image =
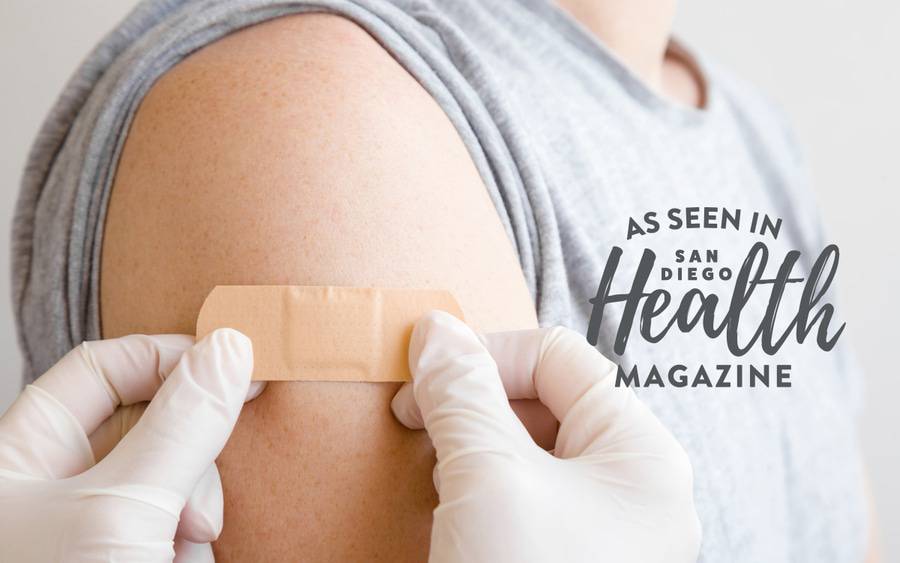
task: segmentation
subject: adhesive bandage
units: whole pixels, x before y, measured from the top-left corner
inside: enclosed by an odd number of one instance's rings
[[[410,380],[407,356],[410,335],[415,322],[425,313],[434,309],[446,311],[462,319],[462,311],[452,294],[445,290],[366,288],[328,286],[272,286],[217,286],[207,297],[198,316],[196,334],[197,340],[218,328],[229,327],[241,331],[252,340],[254,356],[253,380],[290,381],[350,381],[377,382]]]

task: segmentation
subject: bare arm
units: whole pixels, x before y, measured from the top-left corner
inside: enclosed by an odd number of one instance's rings
[[[492,330],[536,326],[534,311],[515,256],[470,157],[450,122],[429,95],[363,29],[331,15],[306,15],[280,19],[236,33],[194,54],[163,77],[142,103],[127,139],[110,202],[103,253],[101,303],[104,338],[135,332],[193,332],[198,309],[209,290],[216,284],[328,284],[358,286],[437,287],[453,290],[475,329]],[[266,393],[248,406],[219,461],[226,494],[226,525],[217,547],[218,560],[423,560],[427,553],[430,513],[435,501],[431,480],[433,456],[426,435],[403,430],[391,417],[387,405],[396,387],[390,384],[272,383]]]

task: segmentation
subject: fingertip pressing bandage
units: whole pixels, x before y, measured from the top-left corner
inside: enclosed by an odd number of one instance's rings
[[[262,286],[217,286],[207,297],[198,316],[196,334],[197,340],[218,328],[229,327],[244,333],[252,341],[254,361],[253,380],[286,381],[325,381],[395,382],[410,381],[407,354],[410,336],[415,322],[429,310],[440,309],[463,319],[462,310],[451,293],[444,290],[423,289],[365,288],[326,286]]]

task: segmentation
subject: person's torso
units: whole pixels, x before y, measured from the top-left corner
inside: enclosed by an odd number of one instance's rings
[[[517,164],[526,190],[545,190],[550,204],[531,209],[533,215],[551,214],[554,221],[535,220],[531,238],[557,238],[556,248],[544,245],[535,260],[540,295],[553,306],[543,309],[542,324],[561,323],[586,334],[595,307],[590,300],[595,297],[614,247],[623,249],[609,291],[610,295],[630,292],[645,248],[656,254],[644,291],[667,290],[669,302],[649,323],[648,333],[657,335],[673,324],[658,343],[640,336],[643,299],[633,313],[621,301],[606,304],[598,334],[598,348],[629,372],[635,366],[640,383],[636,391],[688,450],[695,470],[695,496],[704,531],[702,561],[860,561],[865,547],[865,510],[854,422],[859,400],[859,378],[842,337],[830,352],[816,345],[817,324],[800,344],[789,325],[803,309],[801,302],[811,266],[825,247],[802,161],[778,112],[749,87],[716,67],[702,69],[707,83],[704,109],[685,108],[649,90],[587,32],[548,3],[528,1],[504,10],[475,1],[458,5],[450,14],[483,67],[471,76],[503,134],[529,160],[527,168]],[[716,327],[727,320],[740,270],[753,244],[762,242],[769,258],[761,279],[773,279],[790,251],[802,252],[789,277],[805,280],[786,284],[776,310],[770,305],[781,292],[778,283],[759,283],[735,320],[737,346],[746,347],[752,336],[771,322],[776,351],[764,352],[761,339],[739,356],[728,349],[726,329],[712,337],[701,325],[681,331],[676,318],[693,319],[701,304],[697,294],[688,306],[682,301],[696,291],[719,299],[711,317]],[[633,322],[623,354],[613,348],[622,321]],[[843,323],[839,306],[825,333],[831,339]],[[790,387],[778,387],[778,371],[789,371]],[[834,297],[830,291],[812,309],[811,316]],[[691,57],[674,44],[670,50],[691,63]],[[825,266],[816,287],[821,288],[830,268]],[[629,232],[630,219],[645,232]],[[785,332],[790,334],[779,348],[776,343]],[[650,377],[654,366],[661,377]]]

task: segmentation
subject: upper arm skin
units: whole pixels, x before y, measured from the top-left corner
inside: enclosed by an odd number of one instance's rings
[[[119,164],[107,216],[102,261],[101,309],[104,338],[131,333],[194,332],[196,316],[206,294],[217,284],[287,284],[447,288],[455,294],[473,328],[484,331],[537,326],[534,309],[514,253],[474,165],[451,123],[423,88],[362,29],[333,15],[304,15],[279,19],[235,33],[193,54],[161,78],[140,105]],[[271,382],[265,394],[247,405],[219,463],[226,495],[226,526],[216,548],[218,560],[425,560],[431,512],[436,501],[432,485],[433,453],[423,432],[405,431],[388,412],[395,384]]]

